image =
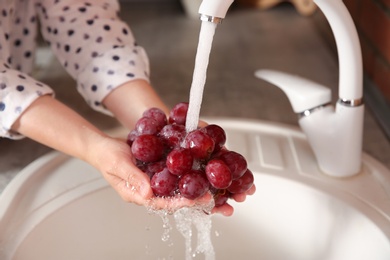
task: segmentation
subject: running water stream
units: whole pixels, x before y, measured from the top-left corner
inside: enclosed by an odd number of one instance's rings
[[[177,211],[174,215],[176,223],[176,226],[185,239],[186,251],[186,260],[190,260],[198,254],[204,254],[206,260],[215,260],[215,254],[211,239],[211,216],[204,213],[205,210],[194,208],[185,208]],[[186,121],[186,129],[187,133],[196,129],[198,126],[200,111],[207,74],[207,69],[213,40],[217,24],[205,21],[202,21],[199,37],[198,46],[196,54],[194,72],[190,91],[189,104]],[[192,226],[194,226],[197,232],[197,245],[194,251],[191,246],[192,230]],[[206,211],[208,212],[212,209],[210,208]]]
[[[215,260],[215,254],[211,239],[211,230],[212,226],[211,215],[204,212],[210,212],[214,206],[213,199],[210,205],[204,205],[200,207],[183,208],[178,210],[173,214],[177,229],[183,236],[185,240],[185,260],[191,260],[203,254],[206,260]],[[205,21],[202,21],[199,38],[198,46],[195,61],[194,73],[190,91],[189,104],[186,121],[186,128],[187,132],[197,129],[198,125],[203,93],[207,75],[207,69],[213,40],[217,24]],[[157,214],[162,217],[164,224],[164,233],[162,239],[166,241],[169,240],[169,233],[172,228],[167,221],[167,214]],[[197,239],[195,248],[192,247],[193,229],[196,230]]]
[[[199,119],[200,111],[207,74],[207,69],[213,40],[217,24],[205,21],[202,21],[199,37],[198,47],[196,53],[195,64],[192,82],[190,91],[189,102],[189,106],[187,114],[186,123],[186,127],[187,133],[197,128]]]

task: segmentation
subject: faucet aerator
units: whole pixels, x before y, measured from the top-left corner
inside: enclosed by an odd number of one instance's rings
[[[233,2],[235,0],[203,0],[200,6],[199,10],[200,18],[202,21],[211,22],[213,23],[220,24],[225,17],[228,10],[230,6]]]

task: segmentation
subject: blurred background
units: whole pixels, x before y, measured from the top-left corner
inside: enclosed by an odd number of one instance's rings
[[[337,52],[332,33],[325,18],[310,0],[236,0],[229,10],[225,20],[217,28],[212,48],[201,112],[202,117],[216,117],[245,118],[297,126],[297,119],[287,98],[281,90],[254,77],[254,72],[258,69],[274,69],[308,78],[332,89],[334,103],[338,97],[338,69]],[[188,101],[201,22],[197,17],[198,0],[123,0],[120,15],[130,26],[139,44],[147,50],[151,65],[151,82],[164,101],[170,106],[182,101]],[[364,97],[366,105],[363,150],[390,168],[390,108],[390,2],[385,0],[344,0],[352,15],[359,32],[363,53],[365,74]],[[48,46],[42,45],[38,52],[36,77],[54,88],[57,98],[67,104],[103,130],[107,130],[120,126],[114,119],[91,110],[76,91],[74,82],[50,53]],[[0,192],[20,170],[37,158],[52,150],[28,139],[17,141],[0,138]]]

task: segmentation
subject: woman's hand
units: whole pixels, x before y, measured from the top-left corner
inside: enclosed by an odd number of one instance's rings
[[[157,197],[154,195],[150,185],[150,180],[147,174],[141,171],[135,164],[135,160],[128,145],[125,141],[119,139],[115,139],[107,137],[92,147],[92,150],[88,157],[87,161],[93,165],[101,172],[103,176],[124,201],[133,203],[157,210],[161,209],[165,209],[172,212],[177,209],[184,207],[190,207],[196,205],[208,205],[212,199],[212,195],[208,193],[196,200],[190,200],[180,196],[167,198]],[[234,210],[231,205],[225,204],[224,206],[213,208],[212,213],[218,213],[227,216],[232,215]],[[252,195],[255,191],[255,185],[250,190],[244,194],[236,194],[231,198],[238,202],[243,202],[247,195]]]
[[[14,124],[12,129],[17,132],[45,145],[74,157],[84,160],[99,170],[108,182],[125,201],[158,209],[166,208],[174,209],[186,206],[191,206],[195,204],[207,204],[213,198],[209,193],[194,201],[179,197],[166,199],[164,198],[156,198],[151,190],[149,177],[136,167],[130,148],[125,141],[109,137],[72,110],[50,96],[42,96],[35,101],[20,117]],[[214,209],[213,212],[217,212],[227,216],[233,214],[233,208],[229,205]],[[246,194],[233,196],[236,201],[244,201]]]
[[[179,208],[187,206],[192,206],[196,204],[207,204],[211,199],[211,195],[208,194],[196,200],[190,200],[179,196],[170,198],[166,198],[156,197],[151,190],[149,177],[136,166],[134,157],[132,156],[131,149],[125,141],[108,137],[107,137],[92,146],[87,158],[87,161],[100,171],[109,184],[114,188],[119,195],[124,201],[134,203],[138,205],[142,205],[154,209],[166,209],[172,211]]]
[[[153,107],[157,107],[164,111],[168,116],[169,110],[164,104],[151,86],[147,82],[140,80],[135,80],[127,83],[119,87],[104,99],[104,104],[126,128],[133,129],[136,121],[141,117],[143,112],[149,108]],[[209,193],[195,201],[188,200],[183,198],[179,199],[178,198],[170,199],[156,198],[152,199],[151,190],[140,196],[140,194],[137,195],[138,203],[143,204],[148,203],[157,208],[171,207],[172,208],[197,204],[205,204],[209,203],[212,197]],[[124,188],[129,174],[126,172],[117,171],[115,182],[112,176],[107,176],[111,186],[121,180],[121,188],[115,188],[125,200],[129,201],[129,191]],[[227,204],[213,209],[211,213],[219,213],[226,216],[232,215],[234,211],[232,205]],[[148,177],[132,163],[132,167],[122,165],[128,170],[139,176],[143,175],[142,179],[140,183],[147,183],[150,188],[149,180],[144,178]],[[256,189],[254,185],[250,190],[243,194],[236,194],[231,198],[238,202],[243,202],[247,195],[252,195]],[[204,127],[208,124],[203,121],[199,121],[199,127]],[[134,181],[140,181],[135,176]],[[130,158],[131,154],[124,157]],[[127,153],[131,153],[129,148]],[[135,187],[140,186],[135,183]],[[146,202],[147,198],[150,201]]]
[[[225,204],[219,207],[215,207],[212,211],[212,213],[217,213],[221,214],[225,216],[230,216],[234,213],[234,209],[229,203],[225,203]],[[246,198],[248,195],[252,195],[255,193],[256,189],[255,185],[253,183],[253,185],[246,193],[236,194],[234,194],[231,198],[237,202],[244,202]]]

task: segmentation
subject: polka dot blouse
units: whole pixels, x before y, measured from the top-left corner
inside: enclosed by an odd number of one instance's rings
[[[33,68],[37,34],[39,29],[43,37],[67,72],[77,81],[77,89],[91,107],[103,113],[110,114],[102,105],[102,100],[116,87],[130,80],[139,79],[148,80],[149,68],[148,59],[142,47],[136,45],[135,40],[129,27],[118,18],[119,5],[116,0],[91,0],[87,1],[69,0],[0,0],[0,136],[15,139],[23,138],[18,134],[9,130],[21,113],[35,100],[42,95],[53,94],[53,90],[48,86],[36,80],[29,76]]]

